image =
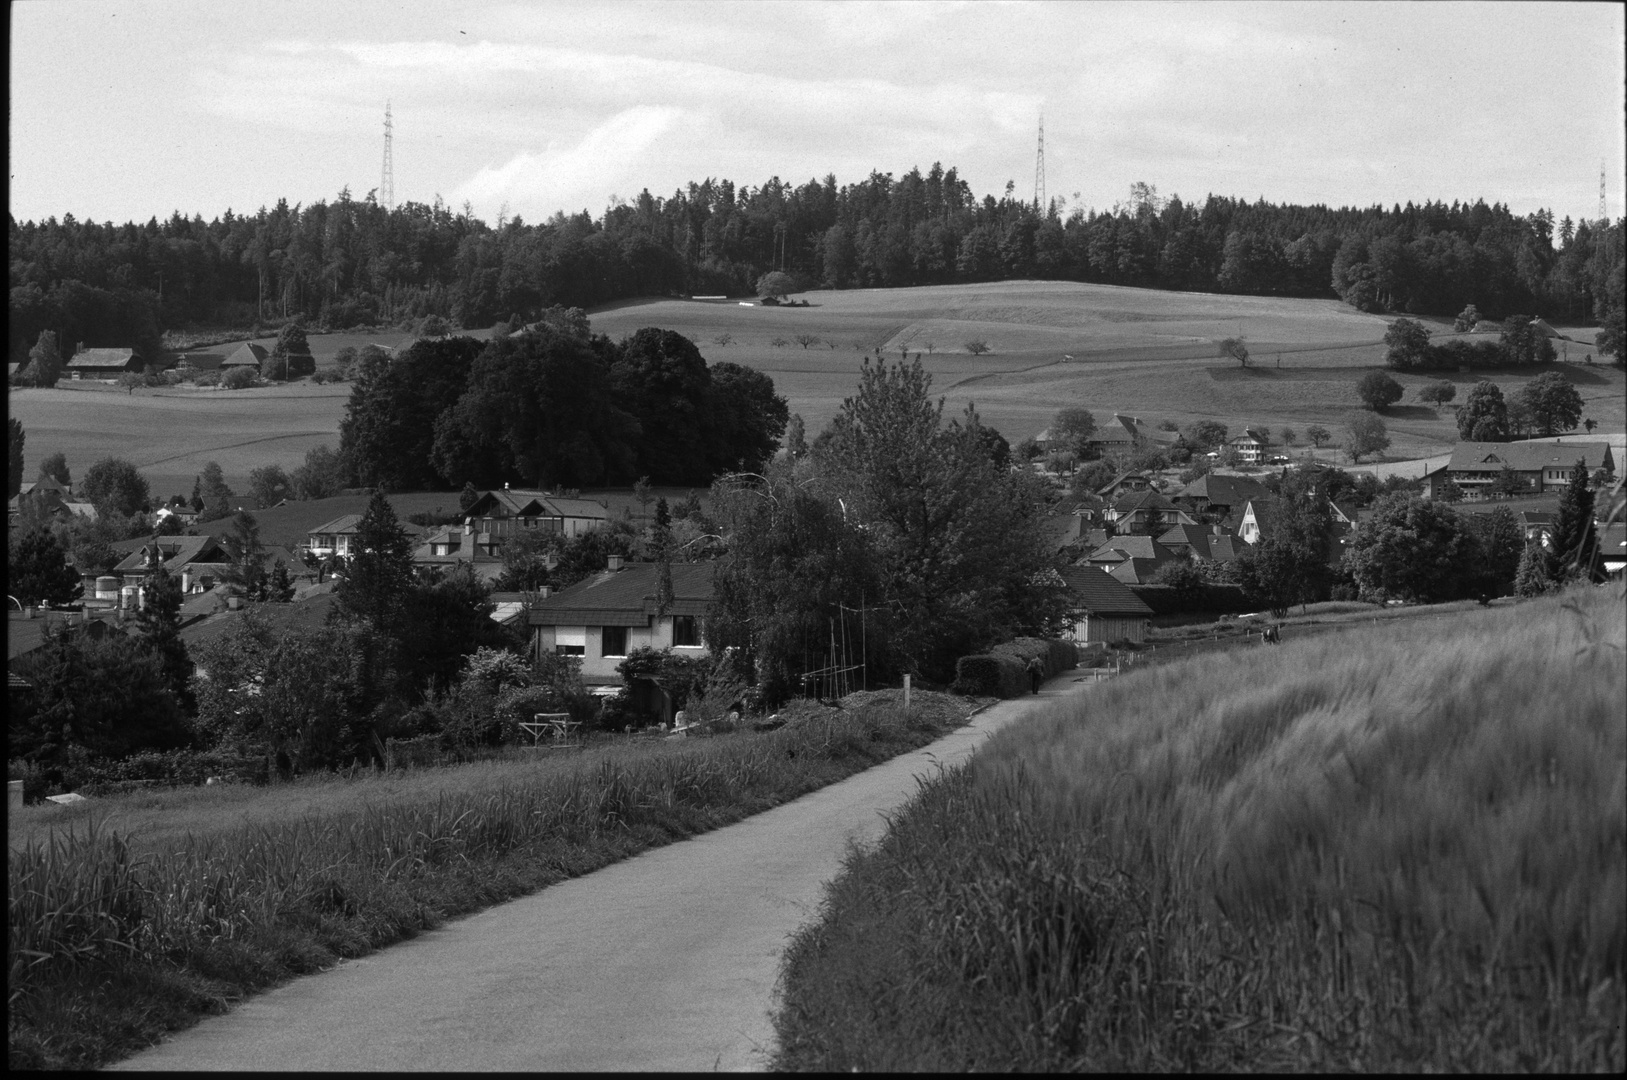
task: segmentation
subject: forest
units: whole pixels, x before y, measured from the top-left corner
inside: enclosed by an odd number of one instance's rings
[[[1043,209],[1006,191],[978,199],[956,170],[934,165],[927,173],[879,174],[840,187],[833,175],[797,186],[773,178],[756,188],[708,178],[662,199],[645,191],[632,201],[614,200],[601,216],[558,213],[539,225],[500,215],[493,225],[443,204],[409,202],[392,209],[342,190],[336,200],[203,219],[201,215],[119,225],[64,218],[10,223],[9,361],[20,363],[42,330],[55,330],[66,353],[81,344],[159,350],[163,332],[189,328],[267,328],[300,314],[317,330],[395,324],[435,314],[471,330],[515,317],[527,323],[549,306],[584,307],[640,296],[749,293],[762,273],[781,268],[803,288],[889,287],[1034,278],[1256,295],[1339,298],[1363,310],[1450,316],[1472,303],[1489,318],[1530,311],[1553,321],[1619,323],[1623,304],[1623,223],[1556,221],[1548,210],[1517,217],[1505,204],[1455,201],[1360,208],[1284,205],[1212,195],[1190,203],[1138,182],[1127,200],[1106,211],[1063,211],[1059,198]]]

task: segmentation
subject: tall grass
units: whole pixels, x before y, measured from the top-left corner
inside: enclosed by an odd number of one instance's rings
[[[933,738],[962,720],[967,710],[955,703],[953,719],[932,720],[918,707],[907,716],[884,698],[844,713],[775,731],[606,749],[564,759],[431,770],[382,780],[295,785],[280,789],[126,797],[136,807],[169,801],[181,820],[104,813],[13,834],[9,857],[10,1063],[15,1067],[82,1067],[106,1062],[253,991],[437,925],[445,918],[591,870],[639,850],[713,828],[822,786]]]
[[[1347,630],[1264,650],[1202,657],[1129,675],[995,737],[971,763],[930,782],[872,852],[853,852],[818,921],[800,933],[787,955],[777,1018],[781,1067],[1001,1069],[1623,1069],[1627,954],[1627,664],[1622,596],[1618,586],[1433,623]]]

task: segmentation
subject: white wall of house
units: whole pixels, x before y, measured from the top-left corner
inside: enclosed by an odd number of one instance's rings
[[[534,656],[558,651],[563,646],[570,649],[581,648],[580,656],[583,676],[613,678],[618,675],[617,667],[630,651],[642,648],[662,649],[670,647],[679,655],[704,655],[706,651],[702,628],[703,620],[698,616],[693,617],[696,634],[701,644],[689,646],[674,645],[674,629],[677,616],[666,616],[650,625],[626,627],[626,643],[624,652],[606,654],[604,650],[604,626],[563,627],[537,626],[532,627]]]

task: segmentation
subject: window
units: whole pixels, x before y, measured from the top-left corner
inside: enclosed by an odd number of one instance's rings
[[[701,645],[700,635],[696,617],[689,615],[676,615],[673,621],[673,646],[678,647],[697,647]]]
[[[623,626],[604,626],[602,630],[602,646],[601,655],[605,657],[623,657],[627,655],[627,628]]]
[[[585,655],[586,627],[556,627],[556,641],[555,650],[557,654],[581,656]]]

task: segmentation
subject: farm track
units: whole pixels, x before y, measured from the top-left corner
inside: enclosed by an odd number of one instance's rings
[[[486,911],[367,957],[282,986],[115,1066],[124,1070],[315,1070],[466,1071],[504,1069],[532,1071],[761,1069],[766,1065],[774,1039],[769,1013],[783,949],[791,933],[817,913],[825,882],[837,875],[850,841],[872,842],[882,834],[886,815],[903,805],[939,767],[964,760],[995,730],[1022,719],[1038,705],[1089,689],[1069,671],[1051,680],[1040,697],[1000,702],[932,744],[742,822],[652,851]]]
[[[136,462],[138,467],[145,468],[203,454],[281,440],[317,436],[327,436],[335,433],[325,431],[305,431],[285,433],[214,446],[193,448],[181,453],[145,462]]]

